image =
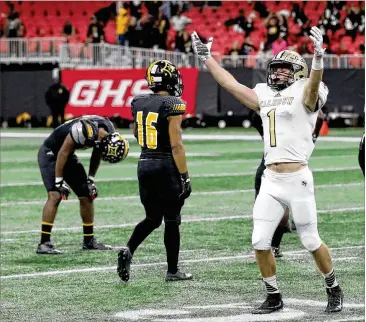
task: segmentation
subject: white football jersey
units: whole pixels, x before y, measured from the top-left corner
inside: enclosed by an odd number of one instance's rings
[[[309,111],[302,102],[304,86],[308,80],[307,78],[296,81],[292,85],[281,91],[274,90],[265,83],[260,83],[255,86],[254,90],[258,97],[260,109],[260,115],[263,123],[264,141],[264,150],[265,164],[268,165],[273,163],[290,162],[298,162],[307,164],[314,148],[314,144],[312,140],[312,134],[316,121],[319,109],[324,105],[327,99],[328,89],[322,81],[320,85],[319,90],[318,108],[316,112]]]

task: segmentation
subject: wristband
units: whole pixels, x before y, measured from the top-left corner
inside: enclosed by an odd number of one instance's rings
[[[312,61],[312,69],[315,70],[322,70],[324,67],[323,57],[317,57],[315,55]]]
[[[56,177],[55,179],[55,183],[61,183],[59,182],[63,181],[63,177]]]

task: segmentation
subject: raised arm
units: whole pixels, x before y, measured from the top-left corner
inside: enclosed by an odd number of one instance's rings
[[[314,112],[319,108],[317,103],[319,96],[319,88],[322,78],[324,66],[323,57],[325,49],[323,49],[323,38],[321,32],[316,26],[312,27],[310,32],[311,34],[310,38],[314,43],[314,55],[309,79],[307,83],[304,88],[303,97],[303,103],[310,111]]]
[[[218,83],[236,98],[243,104],[251,109],[255,111],[259,111],[259,105],[258,98],[255,92],[251,89],[246,86],[241,84],[227,71],[218,64],[215,59],[211,57],[210,51],[212,44],[213,40],[212,36],[209,40],[207,44],[203,44],[199,38],[196,32],[193,32],[191,36],[192,40],[192,45],[195,53],[198,57],[206,66],[209,71]]]

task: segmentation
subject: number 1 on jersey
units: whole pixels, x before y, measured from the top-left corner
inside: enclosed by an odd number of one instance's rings
[[[276,140],[275,123],[275,114],[276,108],[272,109],[267,113],[267,115],[269,118],[269,123],[270,141],[270,146],[272,147],[276,147]]]
[[[143,111],[138,111],[137,114],[138,137],[138,142],[140,146],[144,147],[146,143],[147,148],[152,149],[156,149],[157,147],[157,132],[156,127],[152,125],[152,123],[156,123],[158,119],[158,113],[150,112],[148,114],[146,118],[145,131],[145,139],[144,137],[143,116]]]

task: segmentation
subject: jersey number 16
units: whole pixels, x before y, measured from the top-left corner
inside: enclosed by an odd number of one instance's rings
[[[146,147],[149,149],[156,149],[157,147],[157,132],[156,127],[151,123],[157,123],[159,113],[149,112],[146,117],[145,122],[145,130],[144,132],[143,111],[138,111],[137,114],[138,136],[138,142],[141,147]]]

